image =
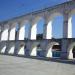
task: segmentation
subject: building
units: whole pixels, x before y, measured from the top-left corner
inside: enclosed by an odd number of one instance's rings
[[[75,38],[72,38],[72,24],[71,19],[72,21],[72,16],[75,12],[75,1],[70,1],[63,3],[49,8],[45,8],[45,9],[30,13],[27,14],[16,18],[11,19],[6,21],[0,22],[0,53],[5,54],[17,55],[21,55],[26,57],[27,56],[32,56],[36,57],[38,56],[42,57],[46,57],[50,58],[57,57],[65,59],[71,59],[75,58],[74,45],[75,47]],[[57,16],[58,15],[63,15],[64,20],[63,23],[63,38],[58,39],[54,38],[52,38],[52,21],[55,16]],[[37,36],[39,35],[36,35],[37,31],[37,23],[40,19],[44,18],[45,22],[43,27],[44,31],[45,32],[41,35],[41,39],[37,39]],[[30,24],[30,27],[28,32],[29,32],[28,34],[28,38],[25,38],[25,28],[26,24]],[[55,54],[57,54],[56,51],[57,53],[57,48],[61,49],[59,50],[58,50],[60,54],[61,55],[57,56],[53,55],[53,50]],[[54,50],[55,48],[55,52]]]

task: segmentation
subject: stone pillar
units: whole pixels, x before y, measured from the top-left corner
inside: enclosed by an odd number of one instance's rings
[[[15,40],[16,28],[16,23],[13,23],[10,27],[10,31],[9,40]]]
[[[36,36],[37,30],[37,23],[32,21],[30,31],[31,31],[30,34],[30,39],[32,40],[36,40]]]
[[[18,54],[19,42],[20,41],[16,41],[15,44],[14,55],[17,56]]]
[[[68,40],[66,39],[62,39],[61,42],[61,58],[63,59],[67,59],[68,57]]]
[[[64,13],[64,17],[63,30],[63,38],[72,38],[72,25],[71,21],[72,19],[73,18],[69,17],[69,15],[68,11],[64,11],[63,15]],[[61,44],[61,48],[62,52],[61,53],[61,58],[67,58],[67,53],[68,53],[67,49],[69,48],[67,48],[68,46],[67,47],[68,43],[67,39],[62,39]]]
[[[52,20],[50,20],[46,19],[44,27],[44,31],[43,38],[46,39],[51,39],[52,37]]]
[[[8,34],[9,26],[10,25],[6,24],[3,26],[3,30],[1,34],[1,40],[4,41],[8,40]]]
[[[71,24],[72,19],[73,18],[69,17],[69,13],[66,11],[64,13],[64,17],[63,30],[63,38],[72,38],[72,22]]]
[[[9,40],[10,36],[11,24],[9,24],[8,36],[8,40]]]
[[[23,21],[21,24],[20,22],[19,34],[19,40],[24,40],[25,36],[25,23]]]

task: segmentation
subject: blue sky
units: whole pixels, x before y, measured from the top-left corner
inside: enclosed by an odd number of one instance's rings
[[[41,9],[51,6],[53,6],[64,2],[68,0],[0,0],[0,21],[8,19],[14,17],[22,15],[27,13]]]
[[[1,21],[13,18],[14,17],[20,16],[30,12],[34,11],[48,7],[49,7],[65,2],[69,0],[0,0],[0,21]],[[61,33],[62,29],[61,30],[63,22],[61,21],[63,21],[62,17],[56,17],[59,19],[57,20],[54,19],[53,27],[54,25],[53,29],[53,33],[54,37],[59,37],[60,36],[62,32]],[[39,23],[40,25],[39,24],[40,29],[38,33],[42,32],[42,26],[41,28],[42,23],[41,22]],[[73,18],[73,25],[74,23],[74,16]],[[58,26],[59,24],[59,28],[56,27],[58,27],[57,24]],[[74,30],[73,28],[73,32],[74,34]],[[58,31],[57,29],[58,29],[60,30]],[[59,34],[57,33],[60,32]]]

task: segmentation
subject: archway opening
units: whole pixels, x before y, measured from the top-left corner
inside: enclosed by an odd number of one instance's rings
[[[61,53],[61,45],[54,45],[52,48],[52,57],[59,58]]]
[[[26,20],[19,25],[20,26],[19,31],[19,40],[25,40],[29,39],[30,26],[30,23]]]
[[[43,39],[44,27],[44,22],[45,24],[44,18],[40,18],[37,22],[37,29],[36,38],[39,40]]]
[[[30,55],[32,56],[43,57],[44,56],[43,51],[43,49],[42,49],[40,44],[36,43],[34,43],[31,47]]]
[[[38,44],[37,47],[37,57],[43,57],[43,51],[40,44]]]
[[[47,49],[47,52],[46,57],[55,58],[60,58],[61,52],[61,45],[57,42],[53,42],[48,45],[46,51]]]
[[[56,15],[58,16],[54,16],[52,23],[52,38],[62,38],[63,36],[63,16],[61,15]]]

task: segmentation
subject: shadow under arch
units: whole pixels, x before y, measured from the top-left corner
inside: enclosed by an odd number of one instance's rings
[[[57,46],[61,45],[57,42],[52,42],[50,43],[49,43],[46,49],[46,57],[48,57],[52,58],[53,56],[53,51],[52,53],[53,49],[53,46],[57,45]]]
[[[71,43],[68,48],[68,59],[74,59],[75,57],[75,42],[73,43]]]

